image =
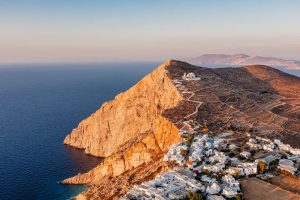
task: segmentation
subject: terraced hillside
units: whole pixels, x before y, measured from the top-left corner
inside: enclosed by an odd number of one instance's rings
[[[207,123],[210,130],[219,131],[225,126],[231,125],[236,128],[240,128],[258,135],[270,138],[278,138],[295,147],[299,147],[300,135],[300,78],[282,72],[276,69],[267,66],[259,65],[255,65],[238,68],[231,68],[211,69],[193,66],[182,62],[178,62],[169,68],[170,75],[172,79],[180,79],[184,72],[193,72],[198,77],[202,79],[198,81],[184,81],[183,84],[190,92],[195,92],[191,100],[203,102],[202,103],[197,113],[189,118],[203,125]],[[164,114],[174,122],[178,123],[178,107],[165,112]],[[191,109],[191,102],[184,100],[180,109],[183,112]]]

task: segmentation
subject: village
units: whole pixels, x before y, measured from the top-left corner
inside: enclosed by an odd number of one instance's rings
[[[273,177],[282,174],[299,178],[300,160],[300,149],[294,148],[287,144],[283,144],[279,139],[272,140],[257,136],[247,133],[243,133],[248,142],[240,143],[235,143],[226,137],[234,133],[224,131],[224,134],[214,134],[209,131],[199,129],[200,125],[191,120],[183,122],[184,126],[179,131],[183,141],[172,146],[162,160],[176,165],[173,171],[159,175],[153,180],[134,186],[122,199],[131,200],[138,199],[145,200],[156,199],[160,200],[165,199],[175,200],[196,199],[218,200],[231,199],[243,199],[243,189],[240,184],[240,180],[251,177],[255,177],[259,179],[267,182]],[[182,79],[186,81],[193,80],[201,80],[192,73],[184,74]],[[182,92],[189,93],[179,80],[174,80],[174,83],[180,88]],[[202,102],[199,102],[196,112]]]
[[[232,199],[242,199],[242,190],[238,180],[247,177],[256,177],[265,181],[279,173],[283,173],[287,175],[298,176],[300,163],[300,150],[293,148],[289,145],[284,144],[279,140],[271,140],[259,137],[250,137],[244,148],[234,144],[229,144],[225,139],[211,137],[206,134],[202,136],[196,136],[190,141],[186,140],[183,142],[172,146],[169,151],[164,157],[164,161],[171,162],[175,162],[178,166],[176,170],[159,175],[153,180],[134,187],[127,194],[123,199],[184,199],[189,194],[196,193],[203,199],[213,200]],[[264,153],[258,159],[254,159],[253,155]],[[248,151],[241,150],[245,148],[250,150]]]

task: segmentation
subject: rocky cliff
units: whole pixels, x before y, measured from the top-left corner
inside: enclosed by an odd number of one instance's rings
[[[166,67],[170,65],[172,61],[167,61],[127,91],[116,96],[115,99],[102,105],[102,107],[89,117],[81,122],[64,140],[65,144],[79,148],[84,149],[87,154],[102,157],[107,157],[118,151],[124,145],[130,141],[135,140],[140,134],[148,132],[153,132],[154,128],[159,129],[159,124],[162,123],[160,117],[164,110],[175,107],[182,98],[177,89],[167,75]],[[166,144],[162,143],[157,145],[164,149]],[[157,137],[164,137],[162,134]]]
[[[134,183],[156,174],[167,169],[169,167],[160,160],[172,144],[179,142],[181,138],[178,133],[178,128],[166,118],[163,115],[164,111],[174,107],[182,100],[182,96],[169,77],[168,66],[172,65],[174,61],[167,61],[127,91],[118,95],[115,99],[102,105],[102,107],[89,117],[81,122],[64,140],[65,144],[79,148],[85,149],[86,153],[105,158],[100,164],[89,172],[72,177],[63,181],[66,184],[89,184],[89,189],[76,198],[108,199],[112,198],[120,193],[124,193],[127,189],[120,191],[114,191],[117,187],[111,188],[111,181],[120,176],[125,180],[129,178],[129,174],[134,172],[135,177],[125,183]],[[96,184],[99,192],[92,192]],[[102,183],[103,187],[100,192],[99,188]]]

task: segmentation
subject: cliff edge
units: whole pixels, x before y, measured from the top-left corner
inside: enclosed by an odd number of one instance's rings
[[[152,72],[134,86],[127,91],[116,96],[114,100],[103,104],[102,107],[86,119],[81,122],[64,140],[64,144],[83,149],[88,154],[100,157],[107,157],[120,150],[118,149],[143,133],[150,132],[160,123],[158,119],[164,111],[170,108],[175,107],[182,98],[177,89],[169,78],[166,69],[174,61],[167,61]],[[162,143],[158,145],[164,149],[166,145]]]
[[[167,170],[170,165],[162,162],[162,158],[172,144],[180,142],[181,138],[178,133],[178,128],[162,115],[165,111],[176,106],[183,98],[169,77],[168,67],[175,64],[176,66],[176,61],[169,60],[160,66],[127,91],[118,95],[114,100],[103,104],[101,108],[82,122],[65,138],[64,143],[71,146],[84,149],[86,153],[96,156],[105,157],[101,163],[89,172],[66,179],[61,183],[68,184],[89,184],[89,189],[75,198],[79,199],[112,199],[123,194],[134,184]],[[121,179],[124,183],[118,183]]]

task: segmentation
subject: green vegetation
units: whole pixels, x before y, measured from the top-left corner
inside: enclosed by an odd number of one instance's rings
[[[237,195],[235,198],[235,200],[242,200],[242,199],[241,195]]]
[[[190,146],[192,144],[193,136],[192,134],[189,134],[185,142],[185,145]]]
[[[254,149],[252,149],[250,150],[251,156],[254,156],[256,152],[256,150]]]
[[[188,155],[188,150],[182,149],[181,150],[181,155],[185,157]]]
[[[236,178],[239,178],[241,174],[240,173],[239,171],[236,171],[235,174],[232,175]]]
[[[204,174],[208,174],[209,173],[208,169],[202,169],[202,173]]]
[[[229,158],[230,156],[231,158],[236,156],[236,153],[232,152],[230,152],[229,154]]]
[[[195,192],[189,192],[188,195],[188,200],[202,200],[203,198],[202,197],[199,193]]]

